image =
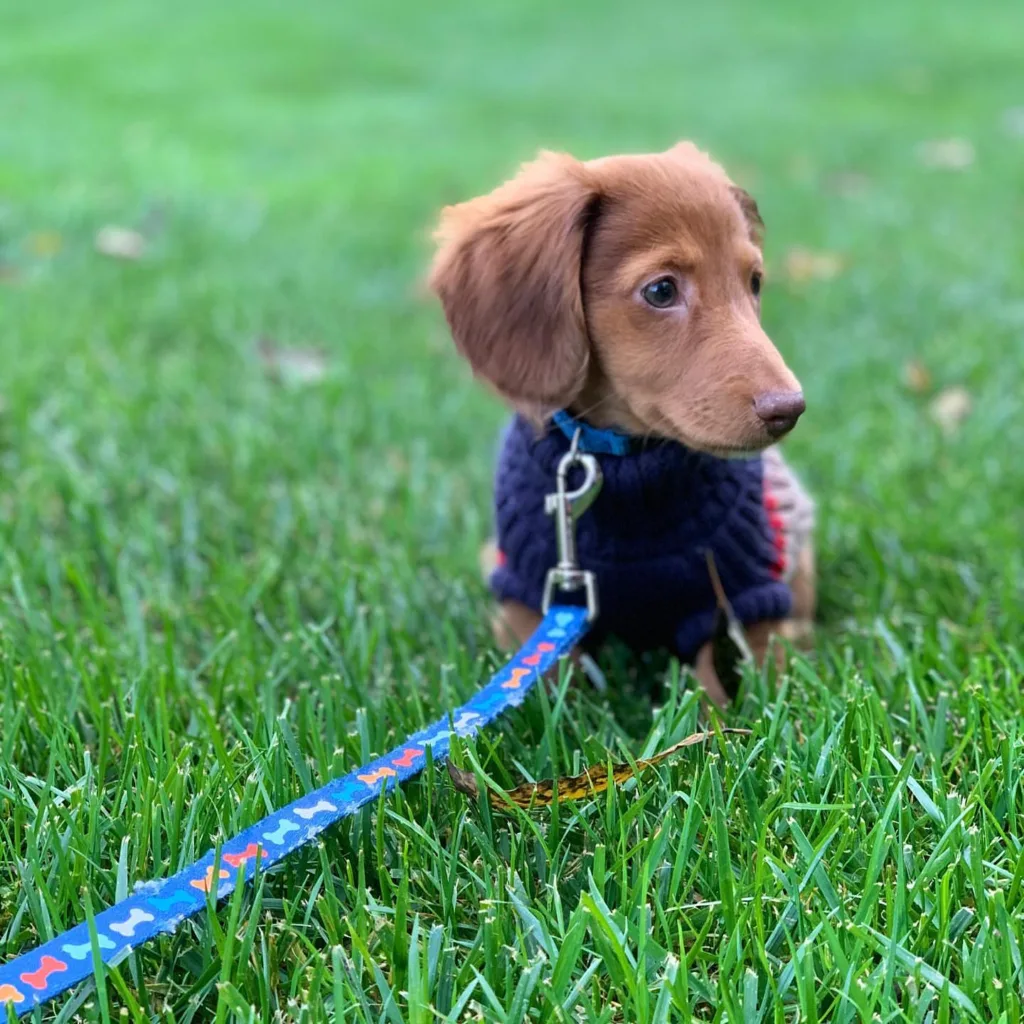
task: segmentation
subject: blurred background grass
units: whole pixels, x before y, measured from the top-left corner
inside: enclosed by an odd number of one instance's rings
[[[416,292],[437,207],[489,188],[544,145],[581,155],[660,148],[687,136],[710,148],[758,197],[769,226],[768,259],[776,281],[765,306],[769,329],[805,384],[812,411],[790,447],[823,502],[825,557],[847,558],[878,530],[901,548],[972,559],[1018,538],[1021,480],[1002,453],[1018,444],[1021,167],[1019,8],[865,4],[824,14],[811,5],[686,7],[658,2],[638,11],[621,4],[309,4],[288,13],[272,4],[185,3],[160,17],[146,4],[6,6],[3,31],[2,242],[16,279],[3,288],[6,419],[18,442],[7,454],[14,528],[37,523],[32,483],[56,465],[52,426],[73,408],[60,433],[65,456],[80,459],[73,486],[158,489],[146,477],[160,466],[176,479],[176,501],[204,467],[227,504],[204,512],[204,523],[234,507],[265,508],[276,481],[294,497],[300,479],[325,504],[321,521],[337,558],[352,550],[347,530],[362,525],[428,548],[446,572],[465,571],[486,517],[490,448],[479,441],[501,418],[490,400],[465,383],[435,308]],[[965,385],[982,411],[950,446],[901,382],[908,360],[921,360],[937,387]],[[268,385],[252,344],[257,336],[327,350],[329,371],[323,385],[289,396]],[[394,509],[395,488],[409,498],[407,474],[372,472],[387,449],[439,463],[407,514],[364,521],[376,497]],[[150,239],[146,260],[110,266],[92,252],[93,233],[107,222],[138,228]],[[832,254],[844,268],[836,280],[795,285],[785,280],[784,255],[795,246]],[[974,159],[960,171],[927,166],[920,147],[949,137],[967,140]],[[58,232],[60,252],[33,259],[32,234]],[[869,577],[863,609],[877,608],[879,593]],[[831,603],[849,608],[859,595],[844,592]],[[214,493],[196,490],[197,506],[211,505]]]
[[[786,449],[819,500],[824,636],[842,655],[818,670],[838,690],[863,670],[897,704],[907,649],[929,648],[922,669],[954,680],[975,653],[1020,640],[1024,511],[1022,387],[1024,160],[1024,7],[1009,3],[710,4],[489,2],[201,3],[24,4],[0,1],[0,573],[5,659],[0,770],[13,805],[26,777],[54,772],[54,729],[68,746],[56,773],[70,786],[95,735],[124,738],[125,714],[166,712],[167,757],[180,736],[195,746],[197,790],[224,715],[266,741],[287,695],[299,697],[308,744],[340,744],[358,703],[374,706],[362,744],[377,749],[404,726],[403,674],[416,664],[429,680],[442,653],[467,688],[489,648],[475,554],[489,527],[492,454],[504,412],[469,379],[421,282],[437,208],[489,189],[543,145],[587,157],[696,139],[756,195],[768,226],[767,328],[805,385],[809,410]],[[359,615],[375,639],[345,681],[319,682],[319,664],[293,636],[335,615],[342,650]],[[126,827],[101,791],[90,796],[107,817],[81,876],[101,879]],[[19,859],[60,839],[18,829],[0,847],[0,885],[16,900]],[[113,260],[95,251],[96,231],[110,223],[139,231],[146,243],[140,260]],[[951,388],[966,391],[971,412],[941,426],[932,403]],[[309,350],[307,380],[282,385],[267,368],[270,361],[295,366],[294,350]],[[554,758],[545,747],[519,755],[540,774]],[[212,693],[212,718],[197,713],[197,683]],[[325,772],[351,762],[328,749],[317,754]],[[425,683],[438,711],[452,694]]]

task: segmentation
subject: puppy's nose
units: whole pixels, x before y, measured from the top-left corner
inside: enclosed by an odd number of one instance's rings
[[[806,407],[802,391],[784,392],[773,391],[760,394],[754,400],[754,408],[757,415],[764,423],[767,431],[771,437],[778,438],[789,432],[794,426]]]

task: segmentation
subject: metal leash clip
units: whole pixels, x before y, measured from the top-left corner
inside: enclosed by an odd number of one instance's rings
[[[585,591],[588,620],[593,621],[598,615],[598,596],[594,572],[583,570],[578,566],[575,527],[576,517],[588,509],[599,494],[603,480],[599,463],[592,454],[578,451],[580,431],[577,430],[568,451],[559,462],[556,475],[556,492],[545,497],[545,513],[555,517],[558,562],[547,574],[543,596],[542,608],[545,615],[549,609],[556,589],[564,592]],[[569,491],[568,476],[574,466],[580,466],[585,474],[582,482],[575,490]]]

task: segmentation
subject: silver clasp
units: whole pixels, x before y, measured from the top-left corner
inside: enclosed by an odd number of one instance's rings
[[[578,451],[580,431],[576,432],[569,450],[560,460],[556,475],[556,492],[545,497],[545,513],[555,517],[558,562],[547,574],[543,597],[542,609],[545,614],[551,605],[555,590],[570,592],[583,589],[586,595],[588,618],[592,622],[598,614],[598,600],[595,575],[591,572],[580,569],[577,558],[575,523],[576,517],[586,511],[597,497],[603,481],[600,465],[593,455]],[[574,466],[581,466],[584,472],[584,481],[574,490],[568,491],[568,476]]]

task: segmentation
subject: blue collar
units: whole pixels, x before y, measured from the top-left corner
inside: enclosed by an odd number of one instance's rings
[[[578,430],[580,433],[579,449],[584,452],[622,456],[629,455],[635,446],[635,438],[611,429],[597,428],[577,419],[565,410],[559,410],[553,414],[552,419],[554,423],[566,437],[572,440]]]

